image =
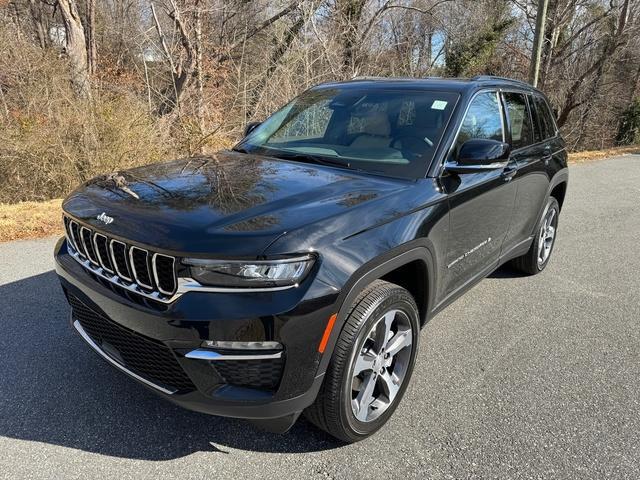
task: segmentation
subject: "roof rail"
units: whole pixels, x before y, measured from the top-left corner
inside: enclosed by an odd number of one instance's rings
[[[529,88],[534,88],[532,85],[524,81],[514,79],[510,78],[490,75],[477,75],[470,79],[476,81],[487,80],[485,81],[497,80],[502,82],[506,82],[514,84],[519,85],[525,86]]]

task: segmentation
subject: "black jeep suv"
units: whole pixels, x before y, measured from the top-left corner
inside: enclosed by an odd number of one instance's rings
[[[303,411],[310,421],[343,441],[356,441],[371,435],[389,419],[406,390],[416,359],[420,328],[439,311],[507,260],[527,275],[543,271],[551,256],[568,177],[565,148],[544,95],[522,82],[490,77],[467,79],[364,79],[320,85],[307,91],[260,124],[248,124],[245,138],[230,151],[122,171],[91,180],[73,192],[63,203],[66,236],[55,246],[57,272],[72,310],[71,323],[86,342],[106,361],[172,402],[200,412],[249,419],[274,431],[286,431]]]

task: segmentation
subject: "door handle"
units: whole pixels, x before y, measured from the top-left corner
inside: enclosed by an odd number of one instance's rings
[[[507,182],[511,181],[516,174],[517,172],[517,167],[513,166],[508,166],[503,169],[501,176],[505,182]]]
[[[546,166],[547,165],[548,165],[552,157],[551,148],[548,144],[546,147],[545,145],[543,156],[542,158]]]

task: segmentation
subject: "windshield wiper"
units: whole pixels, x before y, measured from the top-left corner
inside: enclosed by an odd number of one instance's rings
[[[335,166],[347,168],[352,169],[351,165],[349,162],[323,157],[308,154],[291,152],[285,152],[279,151],[275,154],[272,154],[273,157],[288,160],[295,160],[310,163],[315,163],[328,166]]]

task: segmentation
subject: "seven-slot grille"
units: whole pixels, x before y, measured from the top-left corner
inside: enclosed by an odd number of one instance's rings
[[[174,257],[154,252],[110,238],[101,233],[92,230],[65,216],[64,224],[68,242],[79,258],[84,266],[88,265],[86,261],[90,262],[92,269],[111,281],[115,281],[124,285],[137,285],[142,293],[153,294],[158,293],[163,296],[172,297],[177,291],[177,282]]]

